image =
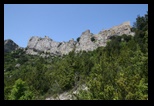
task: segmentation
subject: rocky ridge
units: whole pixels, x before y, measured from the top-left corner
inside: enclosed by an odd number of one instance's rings
[[[10,39],[6,39],[8,40],[4,40],[4,53],[9,52],[16,50],[20,48],[17,44]]]
[[[56,42],[49,38],[50,37],[45,36],[45,38],[41,38],[36,36],[31,37],[28,43],[27,49],[25,53],[35,55],[39,53],[37,52],[42,52],[51,54],[56,55],[60,55],[67,54],[74,49],[76,51],[74,52],[85,51],[91,51],[101,46],[106,46],[106,43],[108,39],[112,36],[120,36],[124,34],[130,35],[134,36],[134,34],[131,30],[130,22],[125,22],[117,26],[115,26],[107,30],[103,30],[101,31],[97,34],[93,34],[88,30],[84,31],[81,35],[79,41],[74,41],[74,39],[70,40],[67,42]]]
[[[44,56],[55,55],[63,55],[67,54],[71,51],[74,50],[75,52],[84,51],[92,51],[101,46],[106,46],[107,41],[109,40],[111,36],[120,36],[124,34],[129,35],[130,35],[134,36],[134,32],[131,32],[131,28],[130,23],[129,21],[113,27],[109,29],[100,31],[98,34],[94,34],[89,31],[91,30],[87,30],[83,32],[82,33],[79,38],[78,41],[74,41],[74,39],[72,39],[67,42],[58,42],[54,41],[50,38],[47,36],[46,36],[43,38],[37,36],[33,36],[29,39],[27,47],[23,50],[25,50],[27,54],[36,55],[40,53],[41,53],[41,56],[46,57]],[[7,52],[18,49],[20,47],[11,40],[7,40],[5,41],[4,42],[4,52]]]
[[[78,95],[81,89],[83,91],[88,91],[88,87],[84,84],[80,86],[75,89],[69,90],[71,91],[66,91],[58,95],[57,96],[57,97],[50,96],[50,97],[45,98],[45,100],[77,100],[76,94],[77,95]]]

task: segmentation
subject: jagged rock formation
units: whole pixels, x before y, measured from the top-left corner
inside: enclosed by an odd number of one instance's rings
[[[76,40],[75,42],[73,38],[72,40],[67,41],[69,42],[64,42],[60,43],[58,48],[59,52],[59,53],[63,54],[67,54],[75,48],[76,42]]]
[[[112,36],[120,36],[124,34],[129,35],[135,36],[134,35],[134,34],[131,30],[130,22],[125,22],[117,26],[115,26],[107,30],[100,31],[99,33],[94,35],[95,34],[90,33],[90,30],[87,30],[81,34],[80,39],[78,42],[73,39],[67,42],[56,42],[49,38],[50,37],[45,36],[45,38],[40,38],[36,36],[34,36],[29,40],[26,52],[28,54],[38,54],[38,52],[50,53],[51,54],[56,55],[60,55],[67,54],[74,49],[76,51],[74,52],[85,51],[91,51],[97,48],[98,47],[102,46],[106,46],[106,43],[108,39]]]
[[[76,52],[81,51],[91,51],[97,48],[99,46],[95,45],[97,44],[92,41],[91,40],[91,39],[93,35],[94,34],[90,33],[90,30],[85,30],[87,31],[83,32],[78,43],[76,45],[76,51],[75,49]]]
[[[6,40],[4,40],[4,53],[14,51],[12,50],[17,50],[19,47],[17,44],[10,39]]]
[[[31,38],[28,43],[26,53],[29,54],[33,54],[31,55],[39,54],[37,53],[43,51],[45,53],[53,53],[53,54],[57,53],[58,49],[57,51],[57,48],[59,44],[59,42],[56,42],[49,38],[50,37],[45,36],[45,38],[41,38],[36,36],[35,36],[31,37]]]
[[[131,29],[130,22],[125,22],[117,26],[115,26],[107,30],[103,30],[101,31],[96,35],[94,35],[94,37],[96,41],[95,43],[99,46],[106,46],[106,43],[108,39],[112,36],[120,36],[124,34],[129,35],[130,35],[134,36],[134,32],[131,32]]]
[[[31,54],[33,55],[38,54],[38,52],[50,53],[54,55],[59,55],[66,54],[73,50],[75,46],[76,42],[73,40],[75,39],[73,39],[68,42],[56,42],[49,38],[50,37],[45,36],[45,38],[40,38],[36,36],[32,36],[34,37],[30,37],[32,38],[29,40],[26,52],[27,54]]]

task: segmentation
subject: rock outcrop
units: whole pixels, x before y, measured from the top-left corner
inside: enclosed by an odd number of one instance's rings
[[[75,49],[76,52],[81,51],[91,51],[97,48],[97,45],[91,40],[93,36],[92,32],[91,34],[90,31],[91,30],[86,30],[85,33],[84,31],[80,37],[80,40],[79,41],[76,45],[76,51]]]
[[[45,36],[45,38],[40,38],[36,36],[32,36],[34,37],[30,37],[32,38],[29,40],[27,48],[26,53],[29,54],[35,55],[39,53],[37,52],[49,53],[54,55],[58,55],[67,54],[74,49],[76,42],[73,40],[75,39],[73,39],[68,42],[56,42],[49,38],[50,37]]]
[[[10,39],[6,40],[4,40],[4,53],[13,51],[18,49],[19,47],[17,44]]]
[[[70,91],[64,92],[58,95],[56,96],[58,97],[54,97],[52,96],[44,99],[47,100],[77,100],[76,96],[74,95],[78,95],[81,90],[84,91],[88,91],[89,88],[84,84],[79,86],[75,89],[71,89]]]
[[[35,55],[39,53],[37,52],[51,53],[56,54],[58,51],[57,46],[58,48],[59,42],[56,42],[49,38],[50,37],[45,36],[45,38],[41,38],[36,36],[32,36],[34,37],[31,37],[28,43],[26,53],[29,54]]]
[[[36,36],[31,37],[28,43],[27,49],[26,52],[27,54],[31,54],[35,55],[39,52],[47,53],[55,55],[60,55],[67,54],[74,49],[76,51],[74,52],[85,51],[92,51],[101,46],[106,46],[106,43],[108,39],[112,36],[120,36],[124,34],[129,35],[135,36],[134,35],[134,34],[131,30],[130,22],[125,22],[117,26],[115,26],[107,30],[100,31],[98,34],[93,34],[89,31],[91,30],[87,30],[81,34],[80,39],[79,41],[74,41],[74,39],[70,40],[67,42],[56,42],[49,38],[50,37],[45,36],[45,38],[41,38]]]
[[[107,30],[103,30],[98,33],[99,34],[94,35],[94,37],[96,41],[95,43],[99,46],[97,47],[102,46],[106,46],[106,43],[108,39],[112,36],[120,36],[124,34],[129,35],[130,35],[134,36],[134,32],[131,32],[131,29],[130,22],[125,22],[117,26],[115,26]]]
[[[75,48],[76,42],[76,40],[75,42],[73,38],[72,40],[67,41],[69,42],[64,42],[60,43],[58,49],[59,51],[58,52],[62,54],[67,54]]]

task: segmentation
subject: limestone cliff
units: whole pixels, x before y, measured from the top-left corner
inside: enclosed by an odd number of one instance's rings
[[[84,31],[80,36],[80,40],[78,41],[74,41],[74,39],[70,40],[67,42],[58,42],[54,41],[48,37],[46,36],[43,38],[42,38],[35,36],[31,37],[28,43],[26,51],[27,54],[34,54],[32,55],[38,54],[38,52],[48,53],[51,54],[56,55],[60,55],[67,54],[74,49],[76,51],[74,52],[85,51],[90,51],[94,50],[99,47],[102,46],[106,46],[106,43],[108,39],[112,36],[120,36],[124,34],[129,35],[135,36],[134,35],[134,34],[131,30],[130,22],[125,22],[121,24],[113,27],[107,30],[100,31],[98,34],[93,34],[88,30]]]

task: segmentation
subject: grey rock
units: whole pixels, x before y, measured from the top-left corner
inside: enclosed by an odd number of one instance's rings
[[[101,46],[106,46],[106,42],[113,36],[120,36],[124,34],[129,35],[135,36],[134,35],[134,34],[131,30],[130,22],[125,22],[121,24],[113,27],[109,29],[100,31],[98,34],[92,34],[89,29],[85,31],[81,34],[79,42],[74,41],[74,39],[72,39],[67,42],[58,42],[54,41],[48,37],[46,36],[43,38],[42,38],[35,36],[31,37],[28,43],[26,51],[27,54],[37,55],[38,54],[41,52],[42,53],[48,53],[52,55],[64,55],[69,53],[70,51],[75,50],[75,52],[84,51],[92,51]],[[44,54],[41,56],[45,57],[45,55]],[[93,39],[95,40],[92,40]]]
[[[4,40],[4,53],[13,51],[18,49],[19,47],[15,42],[10,39],[6,40]]]
[[[76,47],[76,51],[75,49],[76,52],[83,51],[91,51],[97,48],[96,44],[95,43],[91,41],[91,39],[93,36],[90,32],[90,30],[85,30],[87,31],[83,32],[80,38],[80,40],[81,41],[77,42]]]
[[[27,49],[26,52],[26,54],[37,55],[38,55],[38,52],[33,50],[34,49]]]
[[[84,84],[79,86],[75,89],[74,88],[69,91],[65,92],[64,92],[60,94],[56,97],[55,98],[52,96],[44,99],[47,100],[77,100],[76,96],[74,96],[80,93],[80,91],[87,91],[90,89]]]
[[[40,38],[36,36],[32,36],[34,37],[31,37],[28,43],[27,48],[32,49],[34,48],[40,39]]]
[[[60,55],[67,54],[74,49],[76,42],[75,43],[74,39],[70,40],[67,42],[56,42],[49,38],[50,37],[41,38],[33,36],[30,40],[29,40],[26,52],[28,54],[36,55],[39,53],[37,52],[49,53],[53,55]],[[43,55],[42,55],[43,57],[45,56]]]
[[[28,43],[28,44],[26,52],[28,54],[36,55],[39,53],[37,52],[52,53],[56,53],[58,44],[60,43],[58,42],[56,42],[49,38],[50,37],[45,36],[45,38],[41,38],[36,36],[32,36],[34,37],[31,37]]]
[[[67,54],[75,48],[76,41],[75,43],[74,39],[71,39],[73,40],[69,40],[68,42],[62,42],[60,46],[59,45],[58,49],[61,54]]]
[[[19,68],[20,66],[19,62],[18,64],[15,65],[16,68]]]
[[[48,55],[44,54],[39,55],[44,58],[47,57],[45,58],[49,57],[49,53]]]
[[[96,44],[99,46],[106,46],[106,43],[109,38],[113,36],[120,36],[124,34],[129,35],[135,36],[133,35],[136,33],[131,32],[131,29],[130,22],[125,22],[117,26],[115,26],[107,30],[104,30],[100,31],[98,35],[95,35],[95,36],[97,40]]]

